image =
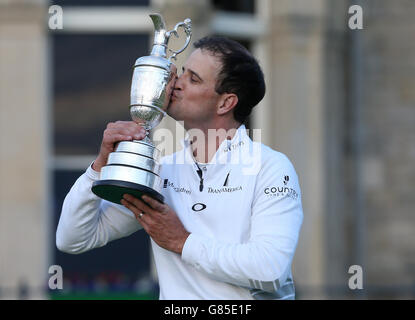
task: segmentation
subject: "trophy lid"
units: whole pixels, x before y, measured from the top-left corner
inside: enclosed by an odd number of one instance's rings
[[[144,56],[137,59],[135,63],[134,67],[143,66],[147,66],[158,67],[166,70],[169,71],[172,63],[170,60],[163,57],[155,56],[149,55],[151,56]]]

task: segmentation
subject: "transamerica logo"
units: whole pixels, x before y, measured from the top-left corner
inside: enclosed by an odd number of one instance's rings
[[[208,187],[208,193],[213,193],[217,194],[224,193],[229,193],[242,190],[242,186],[237,186],[239,187],[223,187],[218,189],[214,188]]]
[[[187,194],[191,194],[191,190],[186,189],[183,187],[178,187],[174,186],[173,182],[169,182],[168,179],[164,179],[164,181],[163,188],[172,187],[175,192],[182,192]]]

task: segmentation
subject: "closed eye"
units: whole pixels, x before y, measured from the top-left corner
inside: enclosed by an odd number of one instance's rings
[[[203,80],[197,73],[190,69],[186,69],[185,67],[182,67],[182,72],[185,73],[187,71],[190,75],[190,80],[192,83],[203,82]]]

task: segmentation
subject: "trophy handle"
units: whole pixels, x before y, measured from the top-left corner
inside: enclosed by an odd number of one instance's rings
[[[168,50],[172,53],[173,53],[171,57],[168,59],[176,59],[177,54],[178,54],[184,51],[187,47],[190,42],[192,33],[191,23],[191,19],[187,18],[182,22],[177,23],[174,28],[173,30],[169,31],[165,34],[168,39],[173,33],[177,38],[179,37],[177,32],[179,27],[183,27],[184,30],[186,34],[186,41],[184,45],[181,49],[176,51],[169,49]]]

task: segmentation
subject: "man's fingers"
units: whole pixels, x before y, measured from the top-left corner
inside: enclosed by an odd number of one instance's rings
[[[131,136],[138,140],[143,139],[146,133],[145,129],[143,127],[132,121],[118,121],[114,123],[108,123],[105,131],[104,132],[104,136],[111,137],[112,135],[119,134],[129,136]]]
[[[147,213],[153,213],[153,209],[150,207],[145,203],[139,199],[135,197],[128,194],[124,194],[123,198],[134,205],[135,206],[146,214]]]
[[[142,140],[145,136],[145,131],[134,129],[136,130],[130,129],[129,129],[123,128],[125,129],[118,129],[120,130],[114,129],[109,129],[105,131],[104,137],[107,141],[112,142],[117,141],[118,137],[124,137],[122,136],[133,138],[137,140]]]
[[[114,134],[107,138],[105,142],[112,145],[113,144],[118,142],[120,141],[131,140],[134,138],[130,135],[116,134]]]
[[[136,208],[133,204],[128,201],[124,199],[121,199],[120,203],[130,210],[134,214],[137,219],[140,217],[140,213],[142,213],[142,211]]]
[[[128,201],[124,199],[121,199],[121,204],[123,205],[131,211],[132,211],[136,218],[146,231],[148,232],[148,223],[144,220],[148,218],[144,216],[146,215],[146,214],[135,206],[135,205]]]
[[[145,133],[145,129],[141,126],[133,121],[117,121],[110,127],[108,127],[109,129],[121,131],[119,130],[127,130],[132,132],[133,133]]]
[[[166,206],[158,201],[148,196],[144,195],[142,198],[145,202],[149,204],[153,209],[159,212],[165,213]]]

